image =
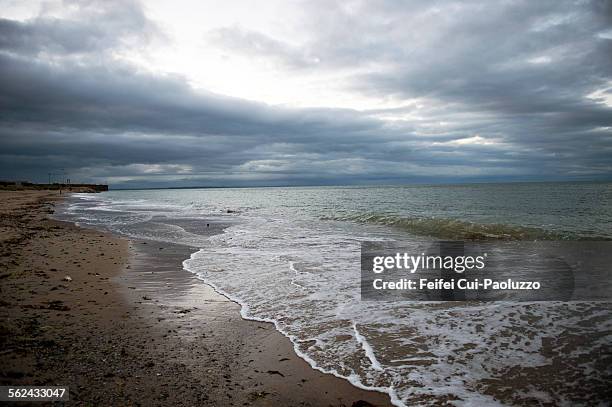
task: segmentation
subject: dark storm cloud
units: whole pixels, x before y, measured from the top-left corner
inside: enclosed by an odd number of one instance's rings
[[[456,109],[494,113],[506,126],[504,132],[516,141],[539,143],[542,139],[551,138],[550,143],[554,143],[560,133],[577,132],[576,137],[595,127],[609,127],[612,123],[611,108],[586,97],[595,90],[612,87],[612,3],[604,1],[581,2],[540,1],[486,2],[422,2],[412,7],[390,1],[384,5],[367,3],[357,12],[339,8],[329,18],[325,36],[317,37],[316,44],[321,43],[325,56],[321,60],[334,66],[338,64],[364,64],[371,60],[390,62],[388,70],[361,74],[353,78],[351,86],[364,94],[405,98],[426,98],[436,102],[456,104]],[[367,32],[372,35],[349,35],[348,32]],[[403,25],[409,29],[399,29]]]
[[[4,90],[0,102],[0,118],[3,124],[0,134],[0,143],[5,156],[3,173],[20,169],[15,163],[20,155],[42,158],[28,165],[34,173],[46,174],[45,167],[71,168],[76,174],[81,167],[110,165],[119,167],[135,163],[153,164],[162,163],[194,163],[202,166],[202,173],[217,169],[227,171],[250,160],[265,157],[267,144],[288,143],[326,152],[347,150],[352,151],[356,145],[367,143],[381,131],[381,123],[346,110],[318,109],[296,110],[272,108],[265,105],[211,94],[195,93],[180,78],[164,78],[136,73],[128,67],[107,67],[64,64],[61,68],[20,58],[0,56],[0,86]],[[380,135],[382,140],[390,136]]]
[[[127,132],[177,135],[239,137],[241,142],[256,145],[262,142],[287,140],[316,142],[332,136],[354,142],[364,139],[380,130],[380,123],[347,110],[335,109],[307,109],[297,110],[274,108],[258,103],[201,92],[195,92],[180,78],[155,76],[136,72],[128,66],[85,66],[65,64],[58,68],[48,64],[0,55],[0,84],[3,90],[0,106],[3,123],[7,124],[39,126],[54,125],[68,129],[121,133]]]
[[[27,178],[43,181],[47,173],[62,168],[74,179],[101,181],[109,179],[116,185],[255,185],[304,183],[442,181],[463,180],[609,178],[612,173],[612,112],[604,97],[612,86],[611,14],[609,2],[451,2],[307,4],[309,41],[299,45],[234,26],[210,32],[206,38],[219,46],[247,56],[268,59],[287,69],[323,73],[361,67],[345,79],[346,87],[367,96],[406,100],[405,107],[364,111],[344,109],[293,109],[276,107],[194,90],[183,77],[146,73],[111,56],[114,51],[133,47],[164,35],[156,25],[148,20],[137,2],[84,2],[73,14],[61,19],[42,16],[28,21],[0,20],[0,178]]]

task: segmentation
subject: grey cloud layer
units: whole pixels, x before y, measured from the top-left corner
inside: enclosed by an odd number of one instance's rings
[[[103,1],[93,4],[83,3],[84,7],[78,7],[76,12],[62,19],[43,16],[24,22],[0,18],[0,48],[28,55],[42,53],[53,54],[91,54],[111,50],[122,45],[126,42],[138,43],[148,41],[155,37],[164,37],[158,27],[147,18],[139,4],[131,1]]]
[[[612,109],[600,100],[590,99],[586,95],[612,86],[611,8],[609,2],[507,2],[365,3],[358,7],[309,3],[304,6],[311,39],[300,47],[234,26],[209,33],[208,39],[227,49],[250,56],[269,59],[289,70],[331,71],[372,64],[381,68],[347,76],[346,88],[365,95],[406,100],[405,107],[362,112],[345,109],[288,109],[192,90],[184,78],[143,73],[109,55],[116,49],[148,41],[163,34],[135,2],[116,2],[84,3],[75,15],[65,19],[41,17],[24,23],[0,18],[0,178],[20,177],[44,181],[47,173],[63,167],[76,179],[103,181],[107,178],[126,185],[219,185],[439,181],[501,179],[595,179],[612,177]],[[410,119],[387,121],[386,115]]]

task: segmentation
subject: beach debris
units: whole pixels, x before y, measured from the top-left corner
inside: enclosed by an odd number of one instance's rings
[[[271,393],[269,393],[265,391],[262,391],[258,392],[253,392],[249,393],[249,398],[253,401],[257,399],[262,398]]]
[[[63,279],[63,281],[70,282],[73,280],[69,275],[66,275]]]
[[[146,296],[142,296],[142,299],[145,300],[149,300],[153,299],[149,297],[145,295]]]
[[[52,301],[48,301],[46,302],[47,306],[45,308],[47,309],[61,311],[70,311],[70,309],[68,306],[64,305],[63,301],[59,300],[54,300]]]

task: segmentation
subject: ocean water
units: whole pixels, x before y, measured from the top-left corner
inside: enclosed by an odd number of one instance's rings
[[[182,266],[242,306],[242,317],[271,322],[293,342],[296,352],[315,368],[348,379],[357,386],[387,392],[395,405],[428,405],[444,400],[456,405],[491,405],[543,403],[568,404],[585,393],[593,400],[602,399],[612,376],[609,365],[601,361],[612,354],[612,308],[609,303],[584,302],[492,303],[444,303],[360,301],[360,242],[368,240],[420,241],[429,239],[612,240],[612,183],[528,183],[435,186],[251,188],[112,191],[95,195],[75,194],[61,210],[60,218],[136,238],[184,244],[194,249]],[[202,230],[208,227],[226,226],[222,233],[211,236]],[[509,386],[518,390],[509,395],[503,390]]]

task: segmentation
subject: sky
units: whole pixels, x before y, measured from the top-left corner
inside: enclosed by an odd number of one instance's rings
[[[379,184],[574,180],[612,180],[612,1],[322,1],[186,1],[84,0],[44,1],[0,0],[0,178],[47,182],[50,172],[54,181],[67,177],[73,182],[109,183],[113,188],[148,187]]]

